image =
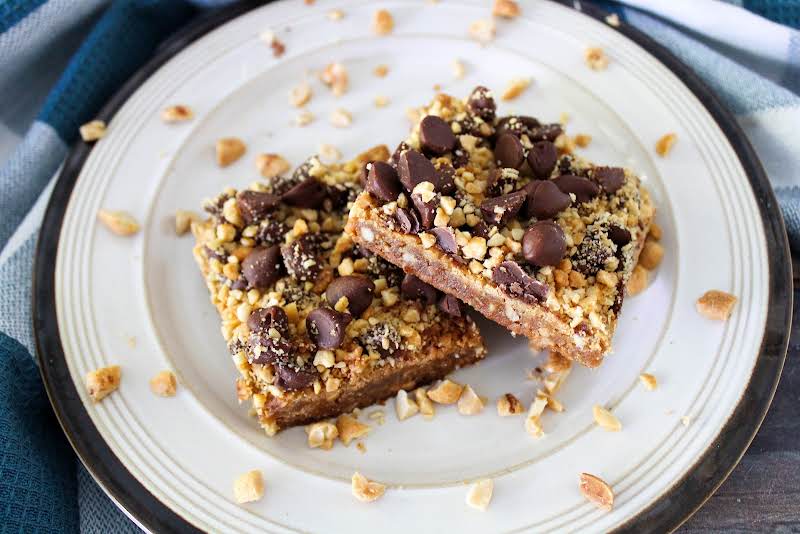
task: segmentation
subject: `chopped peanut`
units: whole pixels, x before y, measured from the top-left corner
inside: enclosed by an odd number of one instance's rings
[[[668,133],[660,138],[656,143],[655,148],[658,155],[662,157],[666,157],[671,151],[673,146],[677,140],[677,135],[674,133]]]
[[[305,427],[305,430],[308,436],[308,444],[310,448],[320,448],[326,450],[330,450],[333,446],[333,442],[338,436],[338,427],[329,422],[317,422]]]
[[[505,417],[506,416],[510,416],[522,414],[525,410],[521,403],[517,398],[517,397],[510,393],[506,393],[497,400],[497,407],[498,415]]]
[[[86,142],[92,142],[101,139],[106,133],[106,122],[99,120],[93,120],[81,126],[79,130],[82,139]]]
[[[384,494],[386,488],[385,485],[375,482],[370,481],[365,477],[356,471],[352,476],[351,483],[351,488],[353,496],[358,500],[362,502],[371,502],[376,500]]]
[[[353,440],[364,436],[370,432],[371,428],[370,426],[362,423],[354,417],[350,415],[341,415],[336,422],[336,426],[339,438],[345,446],[349,446],[349,443]]]
[[[461,415],[474,415],[479,413],[484,409],[484,404],[480,397],[476,394],[470,385],[466,385],[463,390],[458,402],[458,410]]]
[[[718,290],[709,290],[700,297],[696,303],[696,310],[703,316],[709,319],[723,321],[729,318],[738,299],[734,295]]]
[[[621,421],[610,411],[598,405],[593,405],[593,416],[598,425],[608,431],[618,431],[622,429]]]
[[[264,484],[261,471],[257,470],[252,470],[240,476],[235,480],[233,489],[235,501],[240,504],[257,501],[263,497],[264,493]]]
[[[175,375],[170,371],[166,370],[158,373],[149,382],[151,391],[158,396],[167,397],[175,396],[176,392],[177,383]]]
[[[266,153],[260,154],[256,157],[256,166],[263,177],[268,178],[273,178],[285,173],[291,169],[290,163],[280,155],[272,153]]]
[[[470,488],[466,496],[466,503],[471,507],[484,512],[487,509],[492,497],[493,491],[493,479],[482,479],[475,482]]]
[[[341,63],[333,62],[326,66],[326,67],[320,76],[321,80],[332,90],[335,96],[341,96],[347,91],[349,84],[349,78],[347,70]]]
[[[464,388],[461,384],[446,379],[427,391],[427,396],[433,401],[440,404],[453,404],[458,401]]]
[[[417,402],[409,397],[405,390],[399,390],[395,400],[395,409],[398,419],[402,421],[411,417],[419,412],[419,407]]]
[[[605,70],[609,64],[609,60],[602,49],[598,47],[590,47],[585,50],[584,57],[586,63],[591,69],[596,71]]]
[[[516,78],[510,81],[500,98],[504,101],[513,100],[519,96],[530,86],[531,82],[530,78]]]
[[[521,12],[520,8],[517,2],[513,0],[495,0],[492,11],[492,15],[504,18],[511,19],[518,17]]]
[[[139,224],[132,215],[124,211],[116,211],[100,209],[97,214],[98,220],[105,226],[114,233],[121,236],[128,236],[136,234],[139,230]]]
[[[216,156],[217,164],[222,167],[228,166],[238,160],[246,151],[246,145],[241,139],[234,137],[219,139],[216,144]]]
[[[648,271],[640,265],[636,265],[631,274],[626,286],[628,295],[632,296],[642,292],[648,286]]]
[[[161,117],[162,121],[169,123],[183,122],[192,119],[194,115],[193,111],[190,107],[182,105],[173,105],[162,110]]]
[[[610,486],[601,479],[593,475],[586,473],[580,473],[579,489],[585,498],[603,510],[609,511],[613,508],[614,495]]]
[[[121,381],[121,367],[116,366],[103,367],[90,372],[85,376],[87,392],[94,402],[99,402],[107,396],[118,389]]]
[[[646,269],[651,270],[655,269],[659,265],[663,258],[664,252],[664,247],[657,242],[649,240],[645,242],[639,257],[639,264]]]
[[[651,374],[647,373],[642,373],[639,378],[641,382],[647,390],[652,391],[656,389],[658,384],[657,385],[657,380],[655,376]]]
[[[200,221],[200,215],[192,211],[182,210],[177,210],[175,216],[175,230],[177,235],[183,235],[188,232],[193,222]]]
[[[301,107],[310,101],[312,94],[311,86],[305,81],[304,81],[291,89],[289,95],[289,101],[292,106],[297,107]]]
[[[482,19],[472,22],[468,29],[469,36],[481,43],[485,45],[492,41],[495,38],[496,28],[494,21],[487,19]]]
[[[390,12],[384,9],[376,11],[373,18],[373,32],[378,35],[386,35],[392,32],[394,25],[394,21]]]

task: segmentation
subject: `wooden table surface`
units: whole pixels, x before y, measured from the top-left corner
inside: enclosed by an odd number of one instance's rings
[[[800,532],[800,324],[800,304],[800,282],[797,277],[800,272],[800,262],[794,259],[795,282],[794,301],[794,318],[787,356],[780,383],[770,409],[759,432],[744,457],[730,476],[702,508],[682,526],[680,533],[735,532]]]

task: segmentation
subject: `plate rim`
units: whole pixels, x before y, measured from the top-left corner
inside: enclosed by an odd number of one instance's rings
[[[757,202],[764,231],[769,261],[769,298],[765,328],[754,370],[736,407],[719,433],[689,471],[647,507],[617,528],[618,532],[671,531],[680,526],[709,499],[737,465],[757,433],[768,410],[778,384],[787,351],[792,314],[792,272],[788,242],[781,213],[766,174],[753,148],[733,116],[708,86],[686,65],[665,48],[637,29],[621,21],[618,27],[606,25],[631,39],[677,76],[709,113],[737,154]],[[86,411],[69,373],[60,339],[55,306],[55,262],[62,223],[73,188],[92,147],[78,140],[73,145],[58,177],[46,210],[36,245],[33,270],[32,313],[37,360],[48,397],[64,433],[82,463],[105,492],[126,515],[148,531],[167,532],[203,532],[156,498],[132,475],[106,444]],[[160,45],[152,58],[131,77],[100,110],[96,117],[108,122],[134,92],[160,67],[196,40],[225,23],[269,2],[249,0],[204,13]],[[565,0],[550,0],[603,22],[608,13],[599,7]]]

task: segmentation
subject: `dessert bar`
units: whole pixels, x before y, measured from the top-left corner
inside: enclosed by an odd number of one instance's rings
[[[390,156],[387,147],[378,147],[347,163],[326,165],[313,156],[290,175],[259,182],[240,192],[229,188],[203,206],[211,217],[192,226],[197,241],[193,251],[222,320],[222,332],[241,376],[236,383],[239,401],[250,400],[262,426],[271,435],[281,429],[339,415],[393,396],[397,391],[437,380],[459,367],[480,360],[486,352],[476,324],[464,312],[462,304],[357,245],[343,233],[347,213],[361,189],[360,173],[366,161],[382,162]]]
[[[654,214],[653,205],[639,178],[626,168],[595,165],[571,153],[571,144],[560,124],[545,124],[530,116],[498,116],[492,92],[479,86],[464,101],[441,93],[421,111],[409,137],[398,147],[389,162],[373,162],[366,167],[367,184],[351,210],[346,231],[360,245],[440,290],[459,299],[516,334],[526,335],[539,349],[550,349],[590,367],[596,367],[611,348],[611,341],[623,301],[625,285],[637,261]]]

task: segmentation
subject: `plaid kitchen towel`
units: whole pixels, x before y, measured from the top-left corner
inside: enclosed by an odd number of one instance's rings
[[[32,257],[38,228],[54,175],[82,123],[88,121],[120,84],[151,56],[158,43],[191,18],[197,6],[205,7],[225,0],[192,0],[191,5],[179,0],[0,0],[0,532],[137,532],[137,527],[110,502],[75,458],[50,409],[33,358],[30,306]],[[734,112],[759,153],[779,196],[793,248],[800,251],[800,142],[795,130],[800,121],[800,34],[800,0],[742,0],[725,4],[714,0],[696,0],[690,4],[665,0],[628,0],[623,4],[602,2],[624,20],[640,28],[692,66]]]

